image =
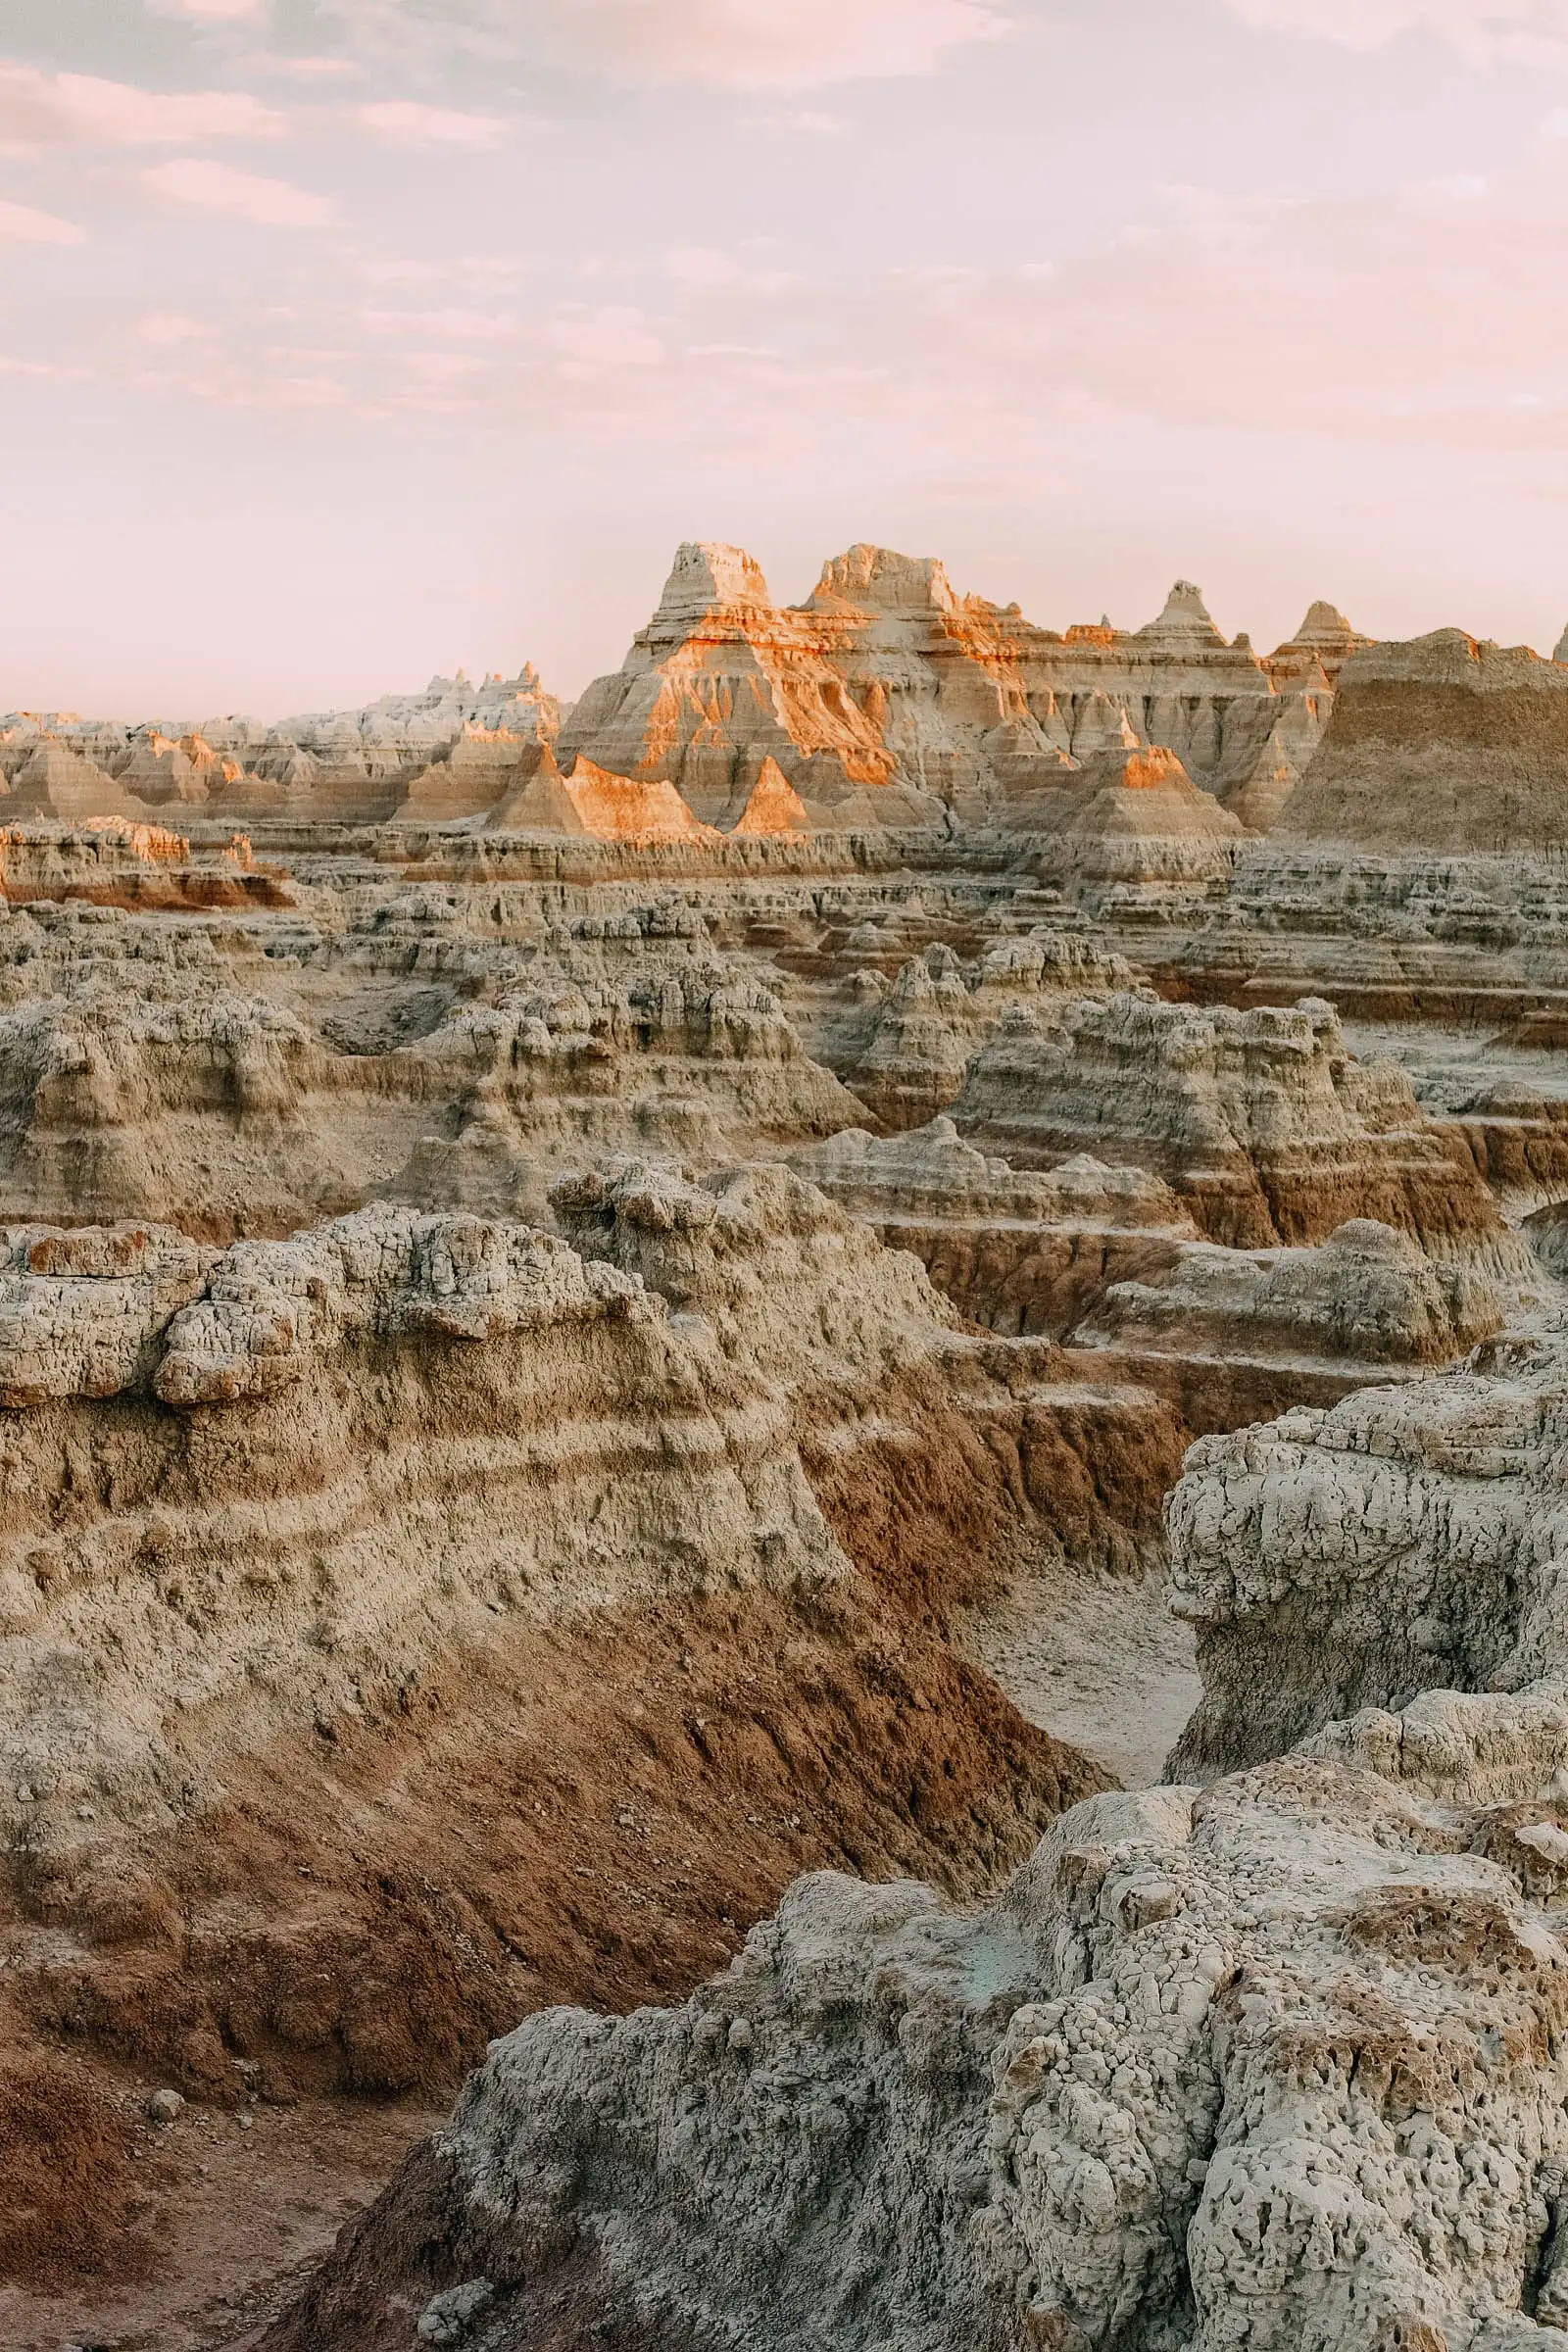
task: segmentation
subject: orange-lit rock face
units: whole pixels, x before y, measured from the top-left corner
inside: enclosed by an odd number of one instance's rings
[[[767,759],[733,833],[739,837],[789,837],[810,831],[810,814],[773,759]]]
[[[804,611],[823,628],[826,653],[856,705],[873,719],[904,782],[936,796],[972,821],[984,821],[999,787],[1025,788],[1058,769],[1068,749],[1067,732],[1049,694],[1039,711],[1032,709],[1018,662],[1017,616],[977,598],[956,595],[942,564],[861,544],[829,562]]]
[[[1313,605],[1295,639],[1261,662],[1245,636],[1226,642],[1193,583],[1179,580],[1157,618],[1132,632],[1102,622],[1055,632],[953,585],[942,563],[861,543],[829,561],[802,606],[779,608],[758,564],[735,547],[691,543],[680,548],[657,611],[618,671],[596,680],[566,721],[530,667],[510,678],[434,677],[424,692],[262,725],[230,715],[179,730],[14,713],[0,728],[0,782],[11,787],[13,813],[76,819],[99,808],[140,817],[174,805],[208,805],[214,815],[514,825],[517,811],[571,829],[548,783],[531,792],[550,745],[614,775],[672,784],[701,823],[735,831],[769,760],[801,801],[811,831],[913,830],[1008,824],[1013,809],[1101,755],[1155,746],[1174,752],[1194,780],[1256,830],[1271,824],[1317,748],[1341,663],[1363,641],[1332,605]]]
[[[563,788],[585,831],[598,838],[625,844],[646,844],[673,841],[698,841],[710,837],[710,829],[699,823],[673,785],[661,779],[634,779],[610,773],[581,757]]]
[[[128,855],[145,863],[177,864],[189,862],[190,845],[186,837],[164,827],[142,823],[113,814],[89,818],[82,829],[88,833],[111,836]],[[250,854],[250,846],[247,841],[244,846],[247,859]]]
[[[808,616],[774,608],[760,568],[741,550],[690,544],[680,550],[654,620],[639,635],[621,670],[591,685],[563,733],[563,754],[576,752],[612,772],[674,784],[697,814],[712,823],[737,822],[765,760],[773,759],[792,785],[808,798],[831,803],[858,789],[895,782],[896,764],[875,721],[857,703],[825,656],[827,642]]]
[[[1128,758],[1118,780],[1122,789],[1133,791],[1156,789],[1178,781],[1185,783],[1190,782],[1182,762],[1174,753],[1163,747],[1153,746],[1137,752]]]

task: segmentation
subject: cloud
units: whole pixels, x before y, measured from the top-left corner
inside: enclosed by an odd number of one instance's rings
[[[362,70],[353,59],[310,54],[291,55],[258,50],[244,53],[235,63],[239,67],[250,72],[276,74],[303,81],[317,81],[356,76]]]
[[[1511,59],[1523,62],[1568,62],[1568,0],[1228,0],[1233,10],[1253,26],[1315,35],[1358,49],[1372,49],[1406,34],[1424,34],[1447,41],[1473,62],[1482,64]]]
[[[179,15],[201,22],[240,22],[254,20],[268,14],[269,0],[153,0],[157,13]]]
[[[495,60],[545,57],[597,77],[632,83],[691,83],[750,90],[799,91],[849,80],[929,74],[956,48],[1003,36],[1013,24],[1011,0],[439,0],[438,13],[421,0],[316,0],[320,12],[337,20],[357,51],[438,69],[457,49]]]
[[[482,343],[504,343],[514,339],[521,331],[521,322],[514,314],[449,307],[438,310],[366,308],[360,312],[361,320],[371,333],[416,341],[474,341]]]
[[[199,321],[181,314],[150,314],[137,320],[135,331],[139,339],[158,347],[175,347],[205,338],[212,330]]]
[[[679,283],[694,287],[716,287],[734,283],[745,275],[742,266],[733,256],[715,248],[688,245],[669,248],[664,257],[664,267],[667,274]]]
[[[834,137],[844,134],[849,126],[847,119],[823,111],[801,108],[780,108],[748,115],[745,125],[765,134],[784,136]]]
[[[73,74],[50,74],[24,66],[0,63],[0,143],[29,146],[66,143],[109,145],[184,144],[219,139],[277,136],[285,127],[282,116],[250,96],[236,92],[158,93],[135,85]]]
[[[0,199],[0,241],[8,240],[58,245],[79,245],[86,241],[84,232],[75,224],[35,208]]]
[[[371,134],[399,144],[492,147],[504,136],[507,126],[501,118],[439,108],[413,101],[395,100],[364,104],[354,110],[353,121]]]
[[[555,48],[575,63],[595,65],[619,79],[697,82],[750,89],[808,89],[850,79],[928,74],[956,47],[998,37],[1007,30],[1010,19],[996,0],[540,0],[541,30]]]
[[[143,174],[145,183],[156,192],[182,204],[254,224],[304,228],[326,225],[335,216],[329,200],[281,180],[244,172],[219,161],[187,158],[153,167]]]
[[[665,357],[663,344],[652,330],[646,312],[632,307],[609,306],[593,311],[568,310],[556,318],[545,330],[545,341],[573,368],[589,370],[654,367]]]

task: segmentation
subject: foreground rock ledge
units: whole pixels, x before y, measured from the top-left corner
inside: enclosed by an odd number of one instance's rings
[[[1450,1745],[1485,1759],[1485,1800],[1327,1755],[1296,1754],[1216,1785],[1090,1798],[1062,1818],[998,1901],[974,1916],[956,1916],[918,1885],[867,1887],[829,1874],[802,1880],[724,1976],[680,2009],[612,2020],[569,2009],[539,2016],[494,2047],[447,2129],[351,2235],[301,2310],[267,2339],[267,2352],[401,2344],[424,2297],[480,2276],[497,2289],[477,2338],[492,2352],[541,2345],[824,2347],[841,2352],[937,2352],[954,2344],[1129,2352],[1549,2352],[1568,2346],[1568,2272],[1558,2226],[1568,2150],[1568,1953],[1554,1930],[1568,1848],[1560,1807],[1540,1797],[1540,1739],[1459,1698],[1445,1701]],[[1568,1711],[1556,1708],[1556,1754],[1568,1762]]]
[[[1060,1817],[999,1897],[961,1914],[925,1886],[804,1877],[728,1969],[682,2007],[610,2019],[567,2008],[537,2016],[492,2048],[452,2120],[353,2232],[267,2352],[381,2352],[435,2296],[483,2278],[486,2352],[605,2345],[640,2352],[811,2346],[825,2352],[1568,2352],[1568,1656],[1560,1565],[1561,1342],[1488,1342],[1466,1368],[1197,1446],[1171,1506],[1175,1594],[1201,1621],[1207,1698],[1179,1753],[1224,1778],[1090,1797]],[[1270,1727],[1292,1751],[1226,1771],[1224,1730],[1244,1720],[1243,1689],[1272,1693]],[[1329,1720],[1324,1703],[1337,1625],[1343,1686],[1362,1711]]]

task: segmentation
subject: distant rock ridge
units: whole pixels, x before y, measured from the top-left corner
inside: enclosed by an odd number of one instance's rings
[[[1052,634],[978,597],[956,593],[942,563],[862,543],[826,563],[813,593],[798,608],[775,607],[760,567],[738,548],[694,544],[681,549],[656,614],[618,672],[596,681],[565,722],[562,745],[616,772],[670,780],[703,820],[726,828],[736,823],[765,760],[771,759],[818,823],[853,798],[860,820],[910,823],[949,809],[961,824],[985,824],[1007,799],[1048,787],[1073,765],[1105,751],[1156,746],[1175,752],[1205,791],[1247,799],[1241,821],[1254,827],[1282,806],[1315,746],[1333,697],[1323,664],[1302,654],[1302,683],[1271,671],[1242,639],[1227,645],[1192,582],[1178,582],[1159,617],[1135,633],[1104,626]],[[1348,624],[1317,605],[1302,627],[1334,653]]]
[[[566,711],[527,665],[513,677],[434,676],[422,694],[386,696],[358,710],[304,712],[266,727],[236,716],[130,727],[60,714],[0,717],[0,775],[20,816],[139,815],[172,802],[245,818],[466,824],[558,830],[565,824],[558,795],[528,789],[553,747],[566,775],[579,756],[606,773],[674,787],[700,826],[758,833],[770,806],[781,832],[901,830],[988,823],[1003,803],[1105,751],[1164,747],[1254,830],[1271,822],[1311,756],[1332,701],[1332,673],[1360,639],[1329,605],[1313,605],[1297,638],[1264,662],[1242,636],[1227,644],[1193,582],[1177,581],[1159,616],[1133,632],[1104,623],[1054,632],[953,586],[943,563],[861,542],[828,561],[804,605],[779,607],[756,559],[721,541],[681,545],[654,612],[618,671],[602,677]],[[806,815],[781,800],[775,782],[754,808],[754,793],[769,761]]]
[[[1553,850],[1568,844],[1568,668],[1524,647],[1505,648],[1446,628],[1420,638],[1356,651],[1341,670],[1332,720],[1304,779],[1278,820],[1282,841],[1341,843],[1363,849],[1482,853]]]

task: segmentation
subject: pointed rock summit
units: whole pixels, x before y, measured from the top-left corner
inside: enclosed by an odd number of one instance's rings
[[[732,830],[738,838],[773,838],[809,833],[812,821],[805,804],[774,760],[770,757],[765,760],[741,815]]]
[[[514,782],[485,820],[485,829],[586,836],[589,830],[567,791],[552,748],[547,743],[534,772]]]
[[[722,543],[695,542],[680,545],[660,600],[653,626],[657,630],[685,626],[731,608],[750,608],[769,613],[773,606],[766,578],[758,563],[742,549]]]
[[[1286,641],[1269,660],[1268,668],[1278,684],[1298,680],[1311,684],[1321,682],[1332,686],[1345,662],[1355,653],[1371,646],[1375,641],[1355,629],[1344,613],[1326,599],[1314,601],[1294,637]]]
[[[1196,643],[1220,648],[1227,643],[1208,612],[1200,590],[1195,583],[1179,579],[1174,583],[1160,615],[1137,632],[1141,640],[1179,640],[1186,644]]]
[[[710,839],[710,830],[699,823],[672,784],[662,780],[635,779],[613,774],[579,757],[564,790],[586,831],[601,839],[639,845]]]
[[[954,612],[959,603],[941,560],[912,558],[867,543],[858,543],[843,555],[826,563],[807,610],[825,610],[840,604],[888,612]]]

